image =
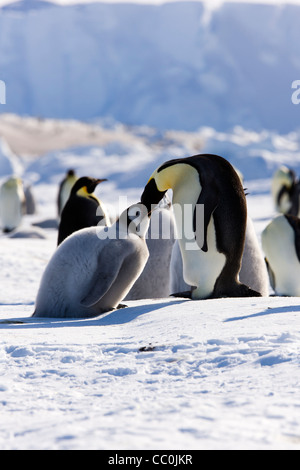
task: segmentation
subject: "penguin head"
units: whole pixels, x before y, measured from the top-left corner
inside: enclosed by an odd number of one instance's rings
[[[291,169],[283,165],[276,171],[273,177],[273,181],[280,185],[281,186],[285,186],[288,188],[290,188],[295,184],[296,180],[296,176],[295,172]]]
[[[185,184],[189,185],[190,172],[193,171],[192,166],[188,164],[187,159],[174,159],[166,162],[154,171],[144,189],[141,199],[142,204],[144,204],[150,213],[154,208],[163,198],[168,189],[174,189],[180,185]]]
[[[68,169],[66,176],[67,178],[71,178],[76,177],[75,171],[74,169],[70,169],[69,171]]]
[[[149,215],[155,207],[164,197],[166,193],[169,189],[173,189],[183,178],[182,165],[180,160],[175,159],[167,162],[160,166],[154,171],[144,189],[143,193],[141,197],[141,203],[147,208]]]
[[[118,220],[119,232],[125,232],[128,234],[135,234],[144,239],[149,226],[149,215],[147,210],[145,206],[140,202],[128,207],[120,216]]]
[[[5,189],[14,190],[14,189],[17,190],[17,189],[22,187],[23,186],[22,181],[20,178],[13,176],[12,177],[8,179],[8,180],[4,182],[3,186]]]
[[[78,179],[78,177],[76,175],[75,170],[71,169],[67,171],[64,181],[68,183],[69,184],[75,184],[75,183]]]
[[[156,176],[152,176],[149,180],[144,189],[143,193],[141,197],[141,203],[146,207],[148,214],[152,214],[151,213],[153,209],[161,200],[164,196],[167,190],[159,191],[155,177]]]
[[[107,181],[107,179],[97,179],[89,177],[82,177],[77,180],[73,186],[71,191],[71,195],[78,195],[82,197],[88,197],[93,194],[93,193],[98,185],[99,184],[104,181]]]

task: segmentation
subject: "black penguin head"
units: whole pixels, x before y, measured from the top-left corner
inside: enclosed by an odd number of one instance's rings
[[[76,176],[75,171],[76,170],[71,169],[67,171],[67,175],[66,173],[67,178]]]
[[[88,196],[94,192],[97,185],[104,181],[108,181],[105,179],[97,179],[89,177],[82,177],[77,180],[72,189],[71,194],[72,195],[76,194],[80,191],[79,195],[88,197]]]
[[[148,214],[150,214],[155,206],[161,201],[165,194],[167,190],[163,191],[159,191],[154,177],[151,177],[144,189],[143,193],[141,197],[141,202],[146,208],[148,212]]]

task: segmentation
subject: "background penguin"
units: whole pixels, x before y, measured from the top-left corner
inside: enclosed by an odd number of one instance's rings
[[[163,204],[157,207],[152,213],[149,228],[145,238],[149,252],[149,258],[143,271],[124,300],[148,299],[159,298],[167,298],[170,294],[170,271],[169,267],[171,258],[172,250],[175,239],[175,223],[170,201],[166,199]]]
[[[36,205],[35,198],[33,193],[32,188],[29,184],[25,189],[24,193],[25,195],[25,212],[27,215],[31,215],[35,214],[36,210]]]
[[[86,227],[95,226],[99,224],[107,226],[110,225],[109,218],[104,206],[93,193],[98,184],[104,181],[108,181],[105,179],[96,179],[88,177],[80,177],[72,187],[70,196],[63,209],[58,231],[58,245],[68,236],[74,232]]]
[[[258,292],[239,282],[238,278],[244,246],[246,229],[247,209],[245,194],[239,177],[230,163],[222,157],[214,155],[196,155],[196,156],[168,161],[155,170],[145,188],[140,201],[151,211],[153,204],[157,204],[169,188],[173,189],[173,205],[178,238],[183,261],[183,275],[186,283],[196,288],[186,295],[194,299],[228,297],[261,296]],[[197,209],[204,207],[203,221],[197,213]],[[185,204],[191,210],[189,218],[185,216]]]
[[[265,297],[269,296],[269,279],[264,257],[255,232],[252,220],[248,216],[247,223],[244,252],[243,253],[241,271],[240,269],[239,278],[240,282],[248,286],[252,289],[258,292]],[[182,258],[178,242],[176,240],[172,252],[170,267],[170,289],[171,293],[182,292],[190,290],[192,287],[185,283],[183,276]]]
[[[149,254],[144,237],[149,225],[148,213],[139,203],[128,208],[111,227],[92,227],[80,230],[69,237],[58,247],[48,264],[42,277],[36,300],[34,317],[83,318],[95,316],[118,307],[120,302],[126,295],[142,271],[148,259]],[[136,219],[139,225],[139,230],[136,230]]]
[[[2,230],[6,233],[10,232],[19,226],[21,222],[25,207],[25,198],[22,181],[19,177],[12,177],[2,184],[0,195],[0,211],[2,223]]]
[[[57,204],[58,216],[60,217],[63,209],[66,203],[69,198],[73,185],[74,185],[78,178],[74,170],[70,169],[66,174],[64,178],[61,182],[59,186],[59,189],[57,199]]]
[[[277,295],[288,296],[300,296],[300,218],[289,215],[280,215],[271,221],[264,230],[261,237],[262,241],[262,245],[269,274],[271,285]]]
[[[293,170],[283,165],[274,173],[271,185],[271,192],[275,209],[278,213],[288,214],[297,216],[299,215],[299,211],[300,183]]]

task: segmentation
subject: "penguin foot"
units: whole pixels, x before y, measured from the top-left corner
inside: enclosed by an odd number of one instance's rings
[[[227,292],[222,295],[216,295],[212,296],[215,298],[226,297],[262,297],[262,295],[258,292],[254,290],[243,284],[239,284],[232,290]]]
[[[186,291],[184,292],[174,293],[169,296],[173,297],[176,297],[187,298],[191,299],[191,291]]]
[[[241,284],[240,291],[241,291],[240,294],[241,297],[262,297],[261,293],[258,292],[254,290],[243,284]]]

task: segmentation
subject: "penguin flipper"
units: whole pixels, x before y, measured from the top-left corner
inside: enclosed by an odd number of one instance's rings
[[[83,306],[88,308],[94,306],[108,291],[118,276],[124,260],[124,247],[122,247],[120,243],[109,243],[99,255],[97,265],[98,268],[92,277],[90,290],[80,303]]]
[[[205,188],[202,188],[194,211],[193,220],[193,229],[195,233],[195,238],[197,243],[199,247],[202,251],[207,252],[208,250],[207,240],[207,236],[208,226],[211,218],[218,205],[219,201],[219,192],[216,187],[209,191],[205,191]],[[197,216],[199,216],[199,212],[197,209],[197,205],[203,205],[204,209],[203,219],[204,225],[197,223]],[[200,236],[198,236],[197,227],[199,231],[200,226]]]
[[[266,257],[265,260],[265,261],[268,273],[271,286],[275,292],[276,286],[275,275],[273,271],[270,266],[268,261]]]
[[[285,214],[284,216],[293,229],[294,233],[294,238],[295,248],[298,260],[300,263],[300,220],[298,217],[290,215]]]

